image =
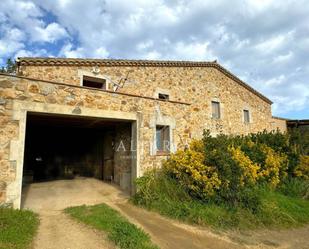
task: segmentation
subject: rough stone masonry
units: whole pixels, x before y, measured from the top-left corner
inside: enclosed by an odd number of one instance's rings
[[[212,136],[220,133],[233,134],[244,134],[266,130],[272,130],[278,127],[285,129],[285,124],[279,124],[280,120],[273,121],[271,110],[271,101],[215,62],[152,61],[126,60],[63,59],[55,58],[20,58],[18,62],[18,71],[17,76],[0,74],[0,202],[19,208],[21,195],[26,119],[28,112],[59,114],[122,119],[133,121],[132,135],[135,139],[136,149],[132,166],[132,179],[142,175],[146,169],[160,166],[163,159],[167,157],[169,153],[159,153],[156,149],[156,129],[157,125],[169,127],[169,136],[172,152],[178,148],[182,148],[194,138],[201,138],[204,129],[210,129]],[[84,76],[105,80],[106,84],[104,89],[91,88],[83,85]],[[213,118],[212,101],[220,104],[220,118]],[[161,95],[165,95],[165,99],[160,99]],[[248,117],[244,117],[246,109]]]

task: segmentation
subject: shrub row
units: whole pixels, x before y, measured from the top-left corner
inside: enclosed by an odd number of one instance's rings
[[[211,137],[209,131],[205,131],[202,140],[196,140],[191,143],[188,149],[178,151],[169,158],[163,165],[163,173],[175,180],[187,191],[190,196],[205,202],[214,201],[220,203],[224,203],[233,206],[241,206],[256,211],[259,207],[260,200],[257,194],[256,187],[262,186],[274,189],[278,188],[285,189],[281,186],[291,179],[296,178],[309,180],[309,157],[304,146],[305,143],[299,144],[300,138],[293,133],[284,134],[277,132],[264,132],[242,136],[237,136],[219,135],[216,137]]]

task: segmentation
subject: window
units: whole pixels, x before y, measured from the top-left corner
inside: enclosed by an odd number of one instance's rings
[[[164,152],[169,152],[170,150],[170,141],[169,130],[169,126],[156,126],[156,146],[157,152],[161,153]]]
[[[212,118],[216,119],[220,119],[221,116],[220,111],[220,103],[215,101],[210,102],[212,103]]]
[[[249,110],[243,110],[244,119],[244,123],[250,123],[250,117]]]
[[[159,93],[158,96],[159,99],[169,100],[169,96],[170,95],[166,94]]]
[[[94,88],[107,90],[107,86],[106,79],[98,78],[89,76],[85,76],[84,74],[83,79],[83,83],[82,81],[83,86]]]

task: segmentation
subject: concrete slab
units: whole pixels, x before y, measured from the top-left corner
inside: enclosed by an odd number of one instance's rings
[[[116,185],[100,181],[96,179],[80,177],[72,180],[59,180],[32,184],[25,188],[22,195],[22,208],[32,210],[41,214],[55,211],[59,211],[71,206],[86,205],[92,205],[108,201],[125,202],[129,196],[129,195],[124,192]]]

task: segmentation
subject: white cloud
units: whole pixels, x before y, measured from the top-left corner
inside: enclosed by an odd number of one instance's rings
[[[22,41],[25,37],[24,33],[20,30],[16,28],[11,29],[9,26],[0,26],[0,32],[2,35],[2,37],[0,37],[0,56],[11,55],[13,54],[20,49],[24,47],[24,45]]]
[[[63,46],[59,52],[58,56],[60,57],[73,58],[78,58],[85,57],[84,53],[84,49],[79,47],[79,48],[74,49],[72,44],[70,43],[68,43]]]
[[[216,59],[213,54],[213,53],[209,48],[209,42],[199,43],[194,43],[186,44],[182,42],[180,42],[175,44],[174,48],[171,55],[168,55],[172,58],[182,60],[192,60],[193,57],[196,60],[202,60],[211,61]]]
[[[273,63],[282,63],[290,61],[293,55],[293,53],[294,52],[290,51],[285,54],[278,55],[278,56],[273,59]]]
[[[92,51],[91,50],[91,54],[82,47],[80,47],[74,48],[73,44],[71,43],[66,43],[61,49],[58,55],[59,57],[74,58],[81,58],[85,57],[94,58],[107,58],[109,55],[108,51],[102,46],[103,47],[99,47]]]
[[[51,57],[53,56],[44,49],[34,50],[31,51],[23,49],[21,50],[20,50],[16,52],[14,57],[15,59],[19,57],[38,57],[42,56]]]
[[[68,37],[66,30],[57,23],[54,22],[49,24],[44,28],[38,26],[34,28],[33,37],[32,36],[33,41],[44,42],[48,42],[52,43],[58,40]]]
[[[48,54],[65,57],[129,58],[140,59],[217,60],[275,102],[274,109],[274,115],[289,113],[294,108],[301,110],[308,108],[309,70],[307,55],[309,51],[308,27],[309,19],[309,6],[306,0],[289,0],[285,1],[265,0],[256,0],[234,1],[232,8],[229,0],[175,0],[169,1],[159,0],[155,1],[133,0],[94,0],[90,1],[78,0],[28,0],[1,0],[0,5],[0,24],[10,30],[17,29],[22,33],[4,32],[0,28],[0,49],[6,48],[5,52],[0,51],[1,56],[16,54],[31,54],[29,47],[34,54]],[[51,13],[52,17],[48,22],[45,17]],[[50,43],[54,49],[48,52]],[[42,46],[46,51],[42,51]]]
[[[287,35],[279,35],[277,36],[271,37],[271,38],[260,43],[259,43],[255,46],[259,51],[259,52],[263,53],[267,53],[271,52],[276,49],[280,48],[283,44],[285,42],[287,42]]]
[[[154,43],[153,45],[153,41],[149,40],[147,41],[143,41],[139,43],[138,43],[136,47],[138,51],[142,52],[153,47]]]
[[[268,87],[276,87],[282,84],[286,78],[285,79],[285,75],[280,75],[280,76],[266,80],[264,84]]]
[[[98,47],[100,48],[97,48],[94,52],[96,58],[105,58],[109,56],[109,52],[103,47]]]
[[[2,0],[0,3],[0,25],[9,28],[13,29],[17,28],[23,32],[23,42],[50,42],[52,43],[60,39],[68,37],[68,35],[64,27],[63,27],[58,23],[54,22],[46,23],[43,18],[46,14],[43,9],[31,1],[13,0]]]
[[[247,0],[248,4],[255,10],[257,11],[261,11],[265,10],[277,1],[273,0]]]

